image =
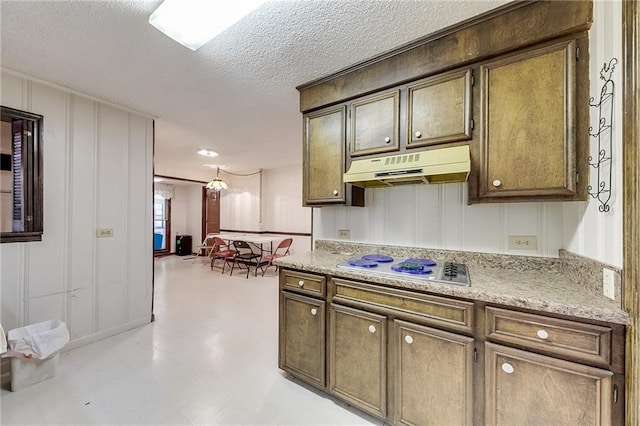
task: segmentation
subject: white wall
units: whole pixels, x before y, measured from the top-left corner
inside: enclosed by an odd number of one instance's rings
[[[260,174],[248,176],[234,176],[221,172],[221,178],[230,185],[229,189],[222,191],[220,201],[220,219],[221,229],[244,231],[259,232],[263,230],[261,206],[262,193],[261,188],[261,179]]]
[[[192,249],[194,250],[202,241],[202,195],[201,191],[202,185],[198,184],[180,184],[174,186],[174,194],[171,200],[171,252],[175,252],[175,248],[176,235],[185,234],[192,236]]]
[[[10,170],[0,170],[0,230],[7,231],[12,229],[12,193],[13,175]],[[0,153],[11,155],[12,153],[12,148],[11,144],[12,140],[11,123],[2,122],[1,128],[0,147]]]
[[[288,232],[311,233],[311,209],[307,207],[302,207],[302,165],[283,168],[266,170],[265,169],[263,179],[263,229],[274,232]]]
[[[313,239],[336,239],[338,229],[350,229],[352,240],[372,243],[502,253],[556,257],[561,248],[620,267],[622,263],[622,219],[620,199],[622,181],[620,104],[621,94],[620,70],[614,74],[618,83],[616,118],[614,123],[615,141],[613,166],[615,179],[612,211],[606,214],[598,213],[598,202],[550,203],[509,203],[467,206],[466,183],[425,186],[416,185],[392,188],[366,189],[365,207],[326,207],[313,209]],[[604,63],[613,56],[621,58],[620,1],[596,1],[594,5],[594,24],[591,31],[591,93],[597,100],[602,86],[597,74]],[[508,235],[535,235],[539,244],[536,250],[508,250]],[[592,109],[592,122],[597,123],[597,110]],[[591,182],[595,182],[595,175],[591,175]]]
[[[248,176],[233,176],[221,171],[221,176],[231,187],[227,190],[222,191],[221,202],[221,229],[258,232],[263,231],[285,233],[289,232],[298,233],[311,233],[311,214],[310,209],[302,206],[302,166],[292,166],[276,169],[263,170],[262,179],[259,174]]]
[[[590,31],[590,45],[591,63],[590,67],[591,85],[591,95],[597,103],[604,83],[598,76],[605,62],[608,63],[614,57],[618,59],[618,63],[612,75],[615,87],[613,118],[613,145],[612,194],[610,211],[606,213],[599,212],[600,203],[593,200],[588,203],[564,204],[563,214],[565,227],[564,232],[564,243],[567,250],[622,268],[622,232],[623,228],[622,205],[622,93],[622,78],[621,1],[595,1],[594,6],[594,22]],[[598,129],[598,108],[591,108],[591,126]],[[591,138],[591,155],[597,159],[597,138]],[[591,167],[590,183],[597,188],[597,171]]]
[[[351,240],[370,243],[500,253],[509,253],[525,255],[556,256],[561,244],[562,234],[555,231],[562,228],[562,206],[558,203],[518,203],[467,205],[467,183],[434,185],[411,185],[388,188],[370,188],[365,191],[365,207],[326,207],[314,209],[314,239],[337,239],[339,229],[350,229]],[[510,251],[508,247],[508,235],[537,235],[538,249]]]
[[[152,217],[152,180],[153,120],[57,87],[2,70],[1,77],[1,105],[44,115],[44,233],[41,242],[0,244],[1,270],[1,319],[4,330],[49,319],[62,319],[67,323],[72,339],[70,346],[105,337],[150,322],[151,311],[153,254]],[[96,238],[96,228],[113,228],[113,238]]]

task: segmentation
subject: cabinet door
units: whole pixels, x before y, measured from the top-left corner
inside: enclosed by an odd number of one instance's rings
[[[304,115],[304,199],[306,205],[346,203],[346,199],[343,178],[345,160],[344,153],[344,147],[346,143],[346,132],[345,128],[346,112],[346,106],[335,107]]]
[[[493,61],[481,66],[481,112],[482,122],[479,197],[550,196],[571,198],[576,192],[576,41],[566,41]]]
[[[351,136],[350,155],[354,156],[393,151],[397,151],[399,147],[399,91],[395,90],[375,96],[352,102],[350,113]]]
[[[395,350],[395,408],[394,423],[400,425],[471,425],[473,420],[473,383],[472,378],[474,347],[472,338],[397,320],[394,322]]]
[[[325,302],[311,298],[282,291],[280,295],[279,336],[279,367],[309,383],[324,388],[326,383],[325,376]]]
[[[338,305],[332,304],[330,310],[329,365],[330,375],[329,382],[330,392],[351,404],[363,410],[380,417],[386,417],[387,412],[386,361],[386,317]]]
[[[485,424],[495,425],[608,425],[612,423],[612,373],[607,371],[574,363],[493,344],[486,343],[485,392]]]
[[[407,92],[408,114],[407,147],[409,148],[448,142],[467,140],[471,139],[471,83],[472,77],[471,70],[463,70],[423,80],[415,84],[408,86]]]

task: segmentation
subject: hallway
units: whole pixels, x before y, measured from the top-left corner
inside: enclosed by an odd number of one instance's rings
[[[277,366],[277,332],[278,283],[276,275],[271,268],[264,277],[221,274],[218,268],[211,272],[205,260],[169,256],[155,259],[155,322],[139,328],[61,354],[57,377],[14,393],[3,389],[0,400],[1,420],[2,425],[22,424],[133,425],[149,424],[256,425],[349,425],[382,423],[327,397],[283,373]]]

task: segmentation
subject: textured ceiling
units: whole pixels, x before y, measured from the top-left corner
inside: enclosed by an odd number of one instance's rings
[[[155,166],[157,174],[200,180],[210,179],[212,172],[205,164],[222,164],[237,172],[277,168],[301,163],[301,116],[298,109],[298,85],[329,74],[455,23],[499,6],[508,1],[453,1],[301,0],[268,2],[195,52],[176,43],[148,24],[148,17],[161,1],[12,1],[0,0],[1,62],[2,66],[94,96],[156,117]],[[209,160],[196,154],[202,147],[220,152],[220,157]]]

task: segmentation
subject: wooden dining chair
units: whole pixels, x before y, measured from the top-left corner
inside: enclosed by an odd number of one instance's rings
[[[262,272],[262,276],[264,276],[265,272],[269,267],[274,266],[277,272],[278,267],[276,265],[272,265],[272,261],[277,258],[286,256],[290,254],[290,246],[292,245],[293,239],[291,238],[287,238],[282,240],[274,251],[273,253],[264,256],[263,259],[267,262],[262,268],[261,266]]]
[[[213,248],[210,256],[211,258],[211,270],[213,270],[215,261],[217,259],[222,259],[222,269],[221,273],[224,273],[225,266],[230,263],[234,256],[235,256],[236,252],[226,241],[219,237],[213,237]]]

